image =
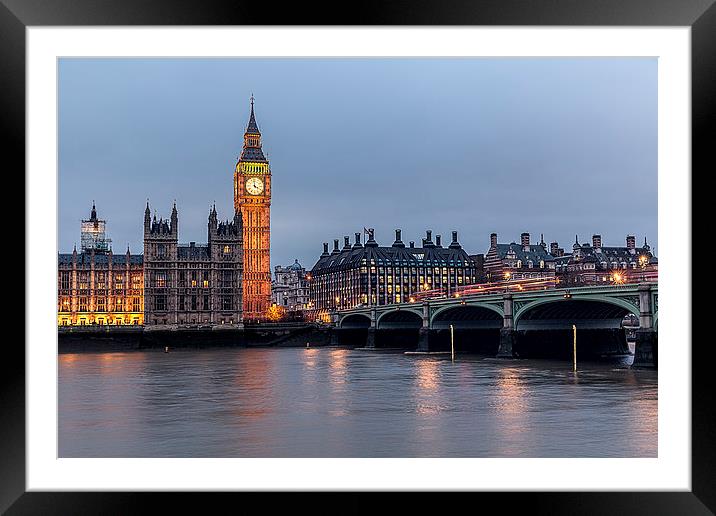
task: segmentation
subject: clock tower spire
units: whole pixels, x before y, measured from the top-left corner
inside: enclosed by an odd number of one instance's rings
[[[271,293],[270,250],[270,215],[271,193],[271,173],[268,161],[263,153],[261,137],[254,111],[254,98],[252,93],[249,121],[244,134],[243,149],[234,170],[234,203],[235,211],[241,214],[243,221],[244,264],[243,285],[244,321],[249,321],[264,318],[270,305]]]

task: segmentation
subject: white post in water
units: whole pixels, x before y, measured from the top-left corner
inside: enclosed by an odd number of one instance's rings
[[[573,371],[576,372],[577,370],[576,348],[576,325],[572,325],[573,331]]]
[[[450,326],[450,330],[451,350],[451,358],[453,362],[454,360],[454,328],[452,324]]]

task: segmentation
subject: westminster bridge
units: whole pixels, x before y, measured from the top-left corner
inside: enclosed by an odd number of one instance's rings
[[[637,367],[657,367],[658,287],[656,283],[648,283],[492,293],[427,299],[419,302],[360,307],[332,312],[334,343],[371,348],[398,347],[420,351],[441,351],[450,349],[451,330],[456,352],[473,352],[491,354],[504,358],[551,357],[571,357],[573,342],[573,324],[576,328],[578,356],[587,357],[628,354],[629,350],[622,322],[627,314],[639,315],[639,326],[636,336],[633,365]]]

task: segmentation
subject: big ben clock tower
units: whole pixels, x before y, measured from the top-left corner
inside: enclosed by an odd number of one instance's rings
[[[244,135],[243,150],[235,168],[234,177],[234,202],[235,210],[240,211],[243,221],[244,268],[243,277],[243,300],[244,320],[261,319],[265,318],[271,298],[270,247],[270,214],[271,192],[271,174],[269,164],[262,151],[261,136],[254,116],[254,99],[252,94],[250,119]]]

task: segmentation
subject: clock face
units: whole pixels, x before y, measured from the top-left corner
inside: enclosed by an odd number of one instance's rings
[[[245,185],[246,191],[250,194],[254,195],[258,195],[262,193],[264,189],[264,185],[261,179],[256,177],[251,178],[247,179]]]

